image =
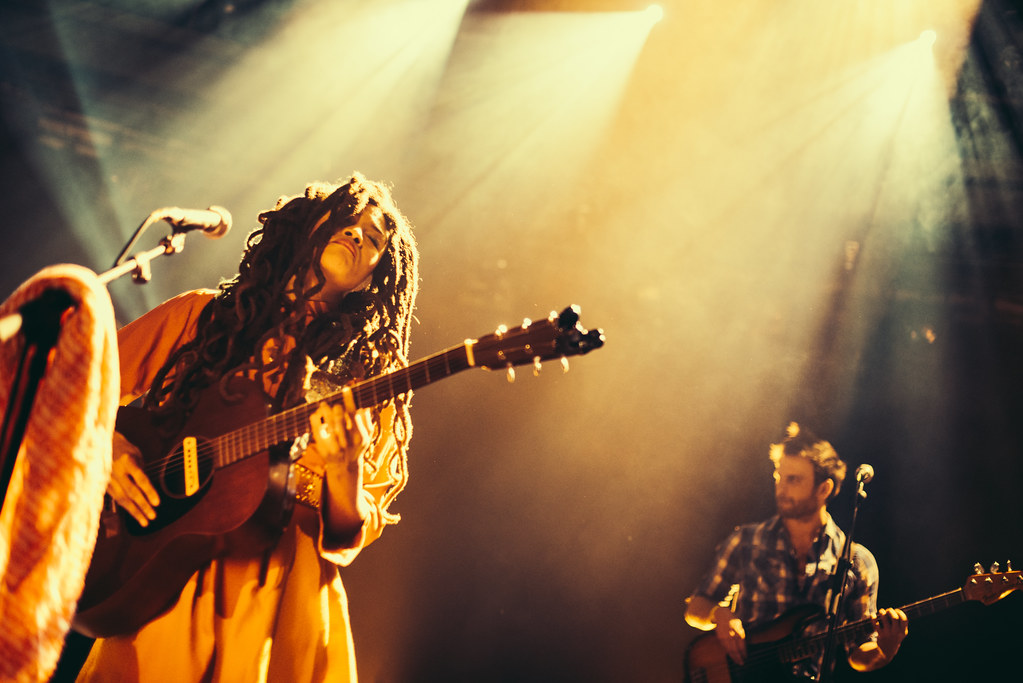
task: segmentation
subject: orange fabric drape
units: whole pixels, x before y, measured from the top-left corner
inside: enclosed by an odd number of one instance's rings
[[[92,554],[110,468],[111,441],[120,386],[114,314],[108,293],[92,271],[75,265],[58,265],[42,270],[23,284],[0,307],[0,316],[9,315],[50,287],[66,290],[77,303],[63,320],[59,338],[36,396],[0,516],[0,680],[18,682],[47,681],[56,667]],[[24,341],[19,335],[0,345],[0,411],[5,411]]]

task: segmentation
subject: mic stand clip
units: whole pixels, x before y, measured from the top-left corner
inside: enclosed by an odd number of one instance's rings
[[[161,255],[170,255],[183,251],[186,232],[175,232],[161,239],[158,246],[144,252],[137,254],[130,259],[99,275],[99,281],[105,284],[131,271],[133,281],[140,284],[148,283],[151,279],[151,271],[150,262],[155,258]]]

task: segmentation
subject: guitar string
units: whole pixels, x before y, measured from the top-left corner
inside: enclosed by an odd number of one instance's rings
[[[467,346],[463,344],[448,348],[418,361],[409,366],[355,385],[351,389],[358,407],[380,403],[377,390],[384,383],[389,383],[387,397],[410,391],[438,379],[475,366],[487,368],[486,363],[470,364],[465,352]],[[498,334],[491,334],[474,341],[472,348],[478,360],[490,355],[502,360],[527,352],[526,356],[543,360],[569,355],[557,342],[564,332],[554,326],[554,321],[548,319]],[[204,441],[197,448],[197,456],[214,459],[233,438],[242,449],[253,449],[253,440],[246,440],[244,433],[255,425],[246,426]],[[144,464],[143,469],[152,480],[170,467],[184,461],[184,453],[175,447],[169,454]],[[407,388],[404,392],[396,392],[393,387],[393,377],[404,373]],[[343,392],[339,391],[327,398],[282,412],[277,416],[285,416],[304,407],[317,405]],[[431,365],[437,370],[444,369],[444,374],[437,378],[431,377]],[[528,342],[517,345],[510,343],[525,334]],[[543,331],[554,332],[550,340],[540,336]],[[511,364],[521,365],[528,361],[522,358]],[[299,430],[292,438],[299,438],[306,430]],[[228,465],[243,459],[243,455],[232,460]],[[283,438],[264,447],[282,443]],[[457,361],[455,369],[451,367],[451,360]],[[497,352],[487,347],[491,345],[498,347]],[[286,425],[293,431],[296,425]],[[419,383],[409,381],[413,378],[418,379]],[[214,469],[222,465],[214,462]],[[269,422],[272,417],[257,424]],[[242,454],[255,454],[244,450]]]
[[[305,408],[315,406],[341,394],[340,391],[319,401],[290,409],[253,425],[248,425],[211,439],[204,439],[197,447],[197,457],[214,460],[213,469],[235,462],[286,440],[289,433],[296,439],[308,431],[289,421],[295,419],[307,420],[309,415],[295,416]],[[433,381],[430,370],[432,365],[438,371],[443,364],[443,378],[470,367],[464,344],[448,348],[408,366],[350,387],[358,408],[380,403],[378,388],[386,383],[388,387],[385,398],[408,392]],[[527,352],[526,356],[546,360],[561,355],[568,355],[556,342],[563,332],[553,327],[553,321],[548,319],[496,335],[489,335],[475,341],[472,346],[474,352],[480,359],[491,353],[502,360]],[[167,455],[144,464],[143,469],[151,479],[156,478],[169,468],[184,462],[183,449],[175,448]],[[249,432],[258,431],[259,426],[273,422],[275,417],[280,417],[285,429],[283,436],[272,443],[259,436],[253,437]],[[237,447],[236,456],[226,463],[216,463],[216,454],[225,452],[229,446]],[[396,392],[392,381],[396,375],[404,375],[406,387],[405,392]],[[509,342],[524,333],[534,341],[516,347]],[[486,346],[497,340],[505,347],[496,354]],[[539,337],[539,333],[548,328],[555,333],[549,341]],[[528,361],[520,359],[509,364],[520,365]],[[451,368],[451,360],[458,361],[456,369]],[[484,364],[474,363],[478,367],[488,367]]]
[[[203,439],[197,446],[197,455],[200,459],[215,460],[218,453],[231,453],[234,457],[230,457],[228,462],[214,462],[214,469],[238,461],[274,445],[285,442],[289,437],[298,438],[309,432],[308,419],[319,404],[342,401],[343,389],[315,402],[300,405],[269,417],[256,423],[250,424],[209,439]],[[463,347],[454,347],[446,351],[436,354],[409,366],[355,385],[351,389],[357,409],[382,402],[380,389],[386,384],[387,389],[383,400],[409,391],[468,367],[452,370],[450,360],[444,356],[453,352],[461,351]],[[184,461],[183,448],[174,448],[169,454],[145,463],[143,469],[151,479],[160,477],[164,471]],[[398,375],[404,375],[405,391],[396,391],[394,379]],[[437,377],[438,370],[444,371],[441,377]]]

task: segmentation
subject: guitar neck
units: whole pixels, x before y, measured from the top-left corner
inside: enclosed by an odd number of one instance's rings
[[[453,347],[422,359],[408,366],[375,377],[345,388],[314,402],[300,405],[257,422],[224,434],[214,440],[216,447],[216,467],[223,467],[282,443],[289,442],[309,432],[309,418],[322,403],[341,403],[356,409],[368,408],[473,367],[475,363],[473,356],[474,341],[468,339],[464,344]]]
[[[901,608],[910,620],[923,616],[931,615],[947,608],[963,603],[965,599],[961,587],[949,592],[906,605]],[[785,647],[786,651],[780,654],[784,661],[796,661],[818,653],[824,645],[827,634],[822,633],[814,636],[789,642]],[[874,630],[874,620],[870,617],[840,627],[835,631],[838,641],[848,645],[864,641]]]
[[[948,608],[963,603],[965,599],[961,587],[949,592],[906,605],[901,608],[910,620],[924,616],[931,615]],[[847,630],[849,634],[843,634],[843,640],[854,642],[867,636],[874,631],[874,620],[869,618],[848,625],[841,630]]]

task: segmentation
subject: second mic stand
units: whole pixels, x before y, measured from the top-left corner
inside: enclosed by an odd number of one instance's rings
[[[834,663],[834,655],[837,639],[838,624],[845,597],[845,592],[848,580],[848,573],[852,565],[851,559],[852,541],[861,498],[866,498],[865,486],[867,480],[857,477],[857,489],[854,497],[852,519],[848,530],[845,536],[845,544],[832,583],[831,599],[828,612],[828,627],[825,635],[823,656],[820,664],[818,680],[824,682],[830,679]]]

